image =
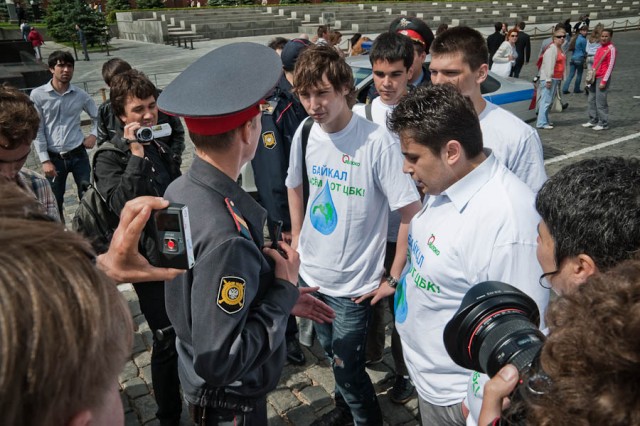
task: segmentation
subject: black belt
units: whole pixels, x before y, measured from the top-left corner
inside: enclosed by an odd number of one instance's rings
[[[69,151],[65,152],[58,153],[50,151],[48,151],[49,156],[52,157],[64,159],[68,159],[69,158],[86,154],[86,150],[83,144],[80,144],[79,146]]]

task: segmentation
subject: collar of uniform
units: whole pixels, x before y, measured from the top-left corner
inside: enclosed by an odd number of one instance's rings
[[[491,177],[497,164],[495,157],[489,148],[484,148],[484,152],[487,157],[483,162],[468,174],[445,190],[442,194],[447,196],[451,201],[455,208],[461,213],[472,198],[487,182]]]
[[[292,87],[291,83],[287,80],[285,73],[282,73],[278,82],[277,86],[280,90],[288,93],[292,91]]]
[[[53,92],[51,91],[58,93],[51,84],[52,80],[49,81],[49,82],[45,84],[44,90],[48,92]],[[76,90],[75,86],[73,84],[69,84],[69,88],[62,94],[64,95],[65,94]]]
[[[228,176],[214,166],[195,155],[193,162],[188,172],[188,176],[206,186],[217,192],[224,198],[230,198],[248,223],[261,227],[266,219],[266,211],[247,193],[234,181]],[[262,233],[262,228],[258,231]]]

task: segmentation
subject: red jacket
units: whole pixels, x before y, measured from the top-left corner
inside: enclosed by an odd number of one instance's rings
[[[594,59],[594,68],[603,57],[602,61],[596,70],[596,78],[602,78],[602,84],[606,84],[610,76],[615,64],[616,55],[617,51],[615,47],[612,43],[608,43],[601,46],[596,52]]]
[[[37,47],[42,45],[43,43],[44,45],[44,41],[41,34],[34,28],[29,32],[27,39],[31,42],[33,47]]]

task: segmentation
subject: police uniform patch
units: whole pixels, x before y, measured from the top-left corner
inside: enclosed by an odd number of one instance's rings
[[[264,143],[265,148],[269,149],[273,149],[276,145],[276,140],[275,135],[273,131],[267,131],[269,132],[264,132],[262,135],[263,145]]]
[[[217,301],[217,305],[224,311],[230,314],[238,313],[244,307],[245,299],[245,288],[246,282],[243,278],[232,276],[226,276],[221,278]]]

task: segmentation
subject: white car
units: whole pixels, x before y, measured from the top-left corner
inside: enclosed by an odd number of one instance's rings
[[[536,115],[535,110],[534,87],[533,83],[521,79],[500,77],[490,71],[488,76],[481,86],[481,91],[484,98],[489,101],[511,112],[526,122],[536,120]],[[353,71],[355,81],[357,97],[358,102],[364,103],[370,87],[373,83],[372,68],[368,55],[362,55],[347,58],[347,62],[351,67]],[[427,56],[427,65],[429,60]]]

